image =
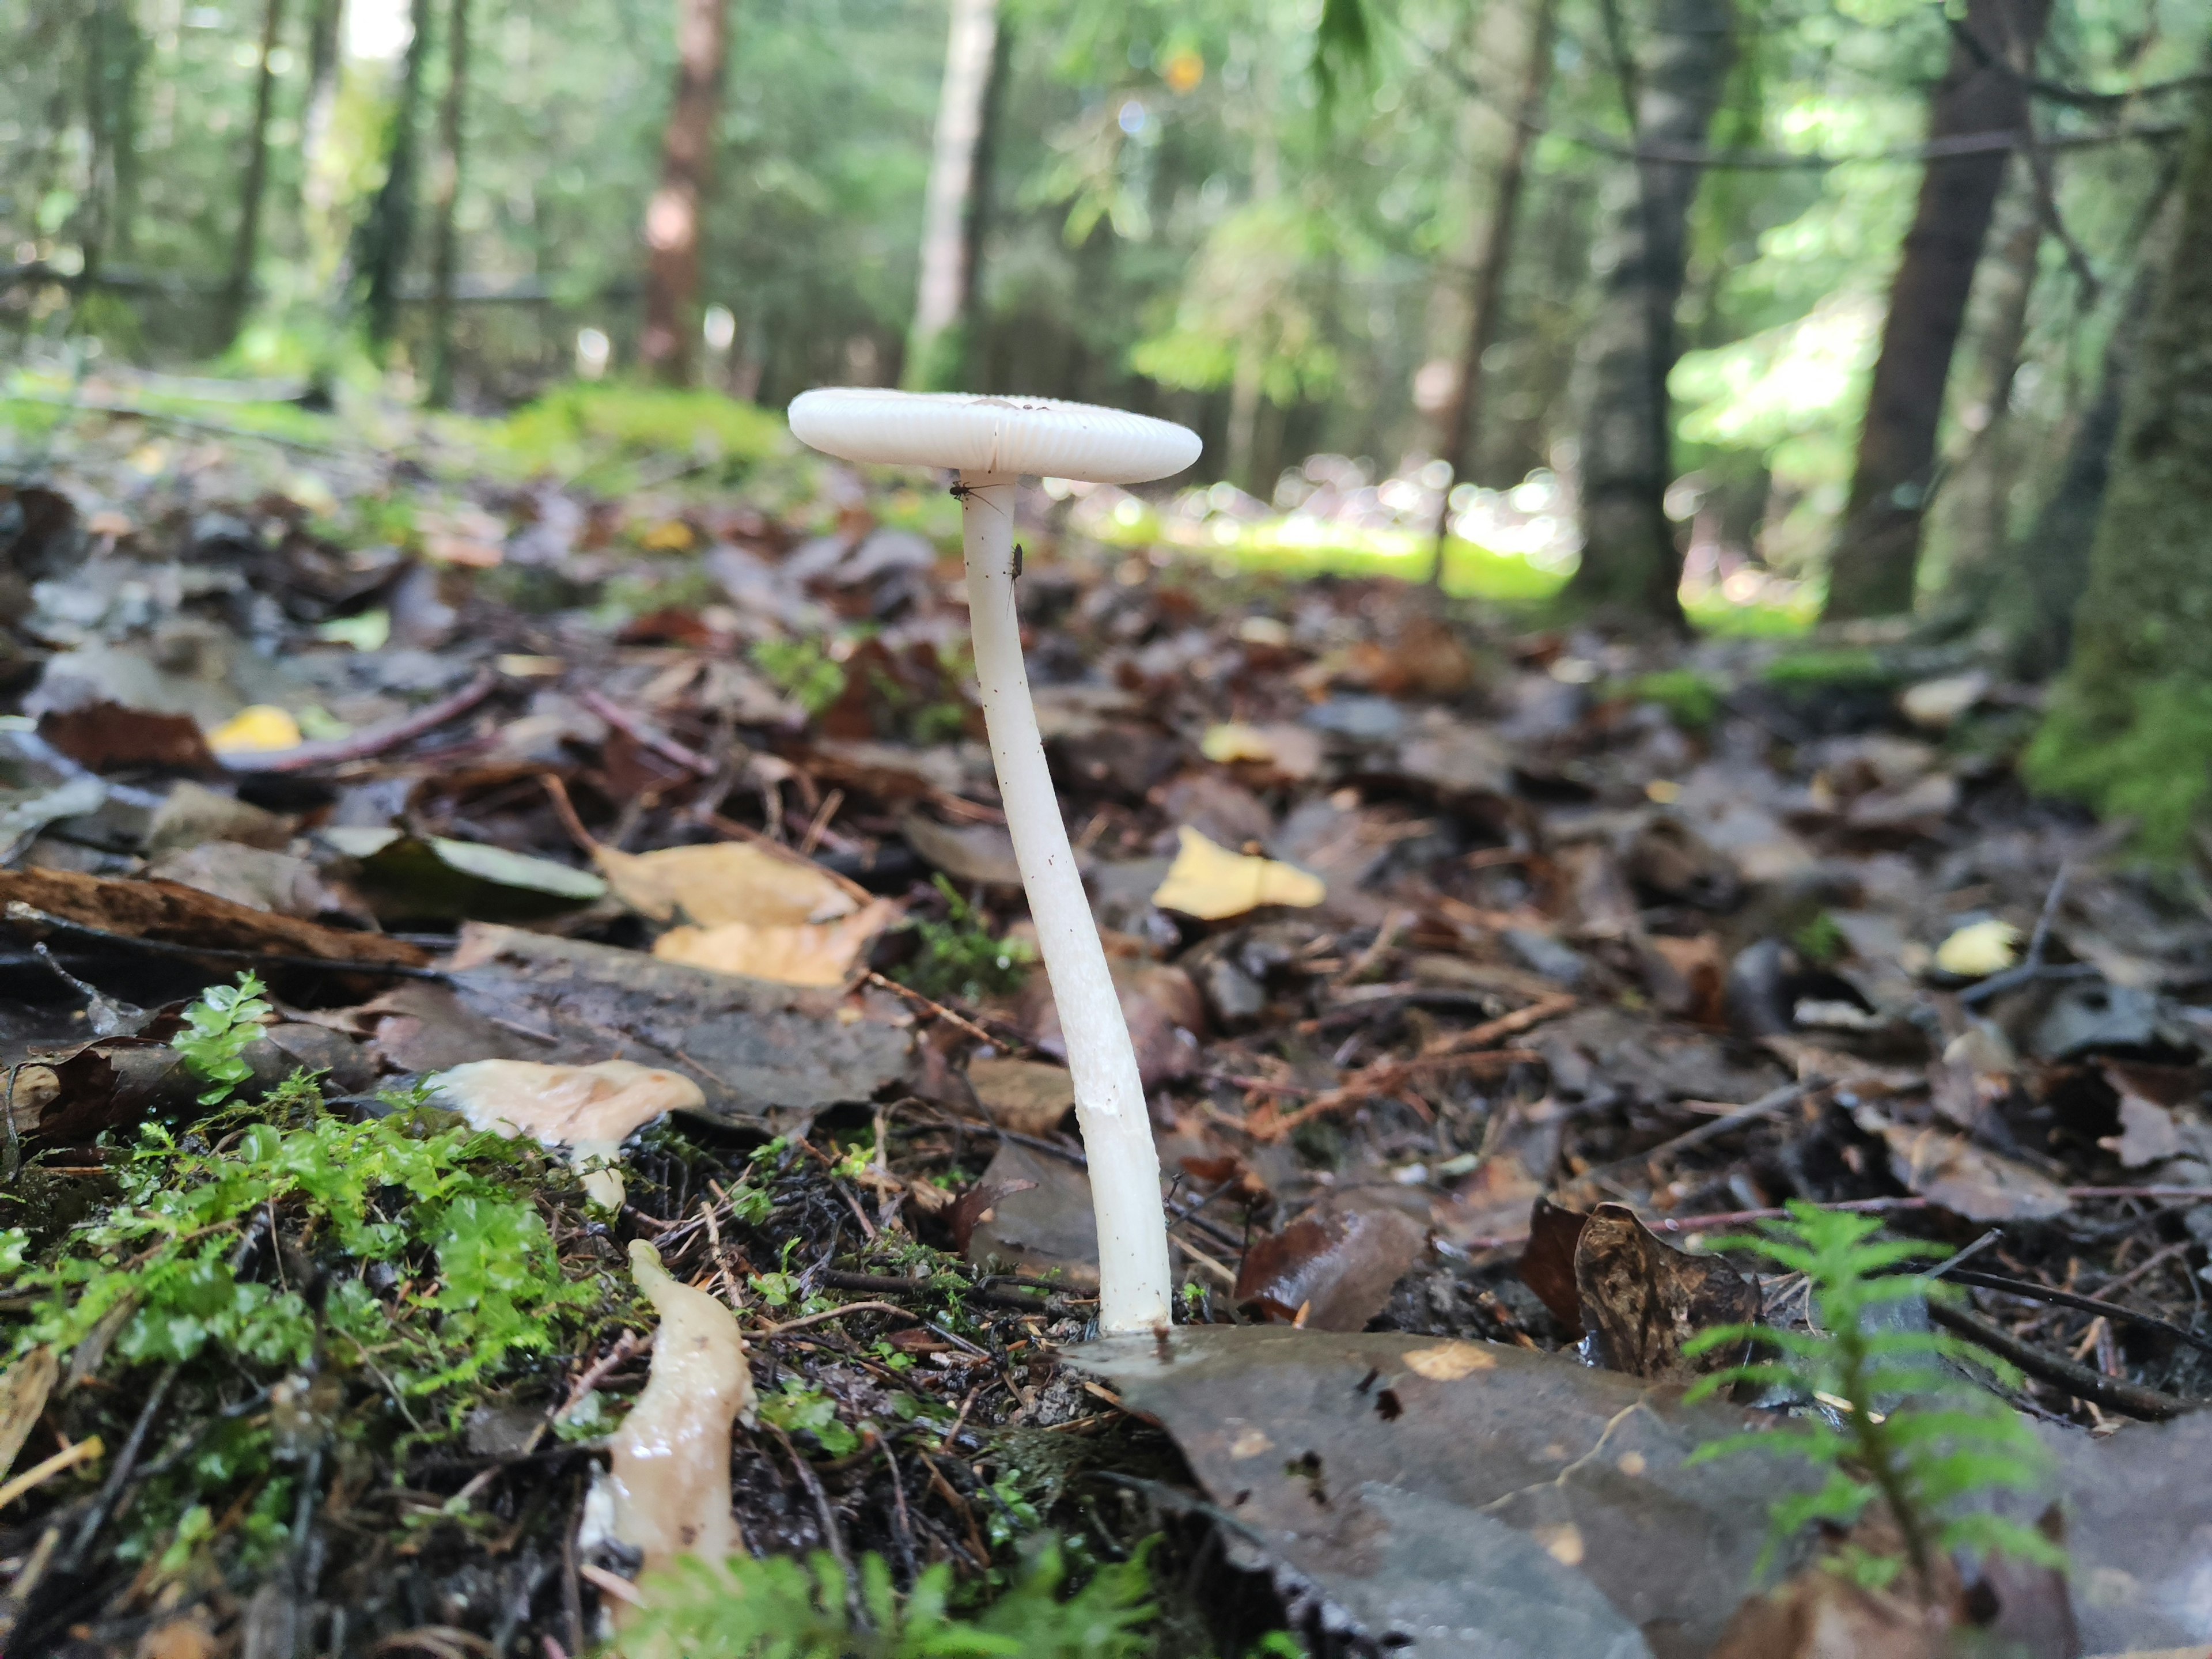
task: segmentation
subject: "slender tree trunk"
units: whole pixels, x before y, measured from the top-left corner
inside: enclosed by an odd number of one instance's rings
[[[1013,30],[1002,15],[996,34],[981,131],[976,146],[963,234],[966,246],[960,312],[963,329],[960,368],[962,388],[980,389],[980,331],[983,317],[982,276],[988,238],[991,233],[1006,94],[1012,68]]]
[[[453,330],[458,258],[456,215],[464,162],[465,106],[468,88],[470,0],[450,0],[447,19],[447,77],[441,117],[441,152],[433,190],[434,222],[432,290],[429,325],[431,368],[428,400],[432,408],[449,407],[453,394]]]
[[[85,279],[90,283],[108,252],[128,255],[135,200],[137,82],[143,55],[143,43],[128,0],[94,0],[83,15],[86,122],[88,141],[86,228],[82,239]]]
[[[2146,256],[2130,286],[2106,346],[2095,393],[2075,427],[2054,489],[2010,561],[2005,581],[1993,594],[1993,607],[2009,641],[2012,666],[2025,677],[2051,673],[2065,661],[2070,642],[2074,614],[2088,580],[2091,550],[2110,478],[2128,387],[2138,368],[2142,343],[2157,291],[2160,262]]]
[[[974,248],[968,234],[995,60],[998,28],[998,0],[952,0],[950,33],[926,196],[917,303],[907,349],[904,380],[910,387],[928,390],[952,388],[961,380],[968,303],[974,295],[969,273]]]
[[[1484,357],[1501,331],[1504,278],[1511,256],[1516,219],[1525,179],[1528,153],[1544,106],[1552,75],[1556,0],[1531,0],[1526,56],[1515,117],[1491,185],[1490,211],[1470,276],[1466,331],[1458,375],[1441,416],[1441,456],[1452,469],[1452,480],[1468,476],[1473,469],[1484,408]],[[1451,480],[1447,481],[1436,525],[1432,582],[1443,586]]]
[[[671,384],[690,384],[697,345],[702,216],[711,175],[714,137],[728,47],[727,0],[678,0],[677,85],[664,139],[662,179],[648,205],[644,229],[648,252],[641,357],[648,374]]]
[[[1931,160],[1924,169],[1917,207],[1895,276],[1860,439],[1854,480],[1832,559],[1828,610],[1832,617],[1869,617],[1909,611],[1913,604],[1923,520],[1935,477],[1945,387],[1974,277],[2009,157],[2001,149]],[[2029,117],[2025,84],[2047,21],[2050,0],[1968,0],[1966,21],[1953,46],[1948,69],[1933,94],[1929,131],[1931,143],[1963,134],[2022,130]]]
[[[222,337],[226,343],[236,337],[251,301],[266,186],[269,128],[273,104],[276,76],[271,62],[282,29],[285,0],[265,0],[259,46],[254,109],[249,131],[246,163],[240,193],[240,207],[228,274],[222,298]]]
[[[1678,355],[1675,313],[1686,276],[1687,216],[1703,169],[1645,156],[1637,163],[1637,188],[1620,204],[1610,232],[1616,260],[1605,281],[1603,302],[1589,333],[1585,358],[1586,407],[1580,463],[1584,548],[1575,589],[1591,601],[1657,617],[1675,616],[1680,558],[1662,501],[1671,477],[1672,421],[1667,380]],[[1703,146],[1721,100],[1733,52],[1734,0],[1660,0],[1647,52],[1634,82],[1635,140],[1645,150]]]
[[[2150,851],[2178,855],[2212,792],[2212,559],[2206,558],[2207,529],[2212,520],[2212,92],[2201,95],[2180,184],[2176,230],[2142,342],[2090,556],[2087,583],[2075,613],[2071,662],[2026,762],[2030,780],[2046,788],[2085,799],[2107,814],[2136,817]]]
[[[372,350],[380,354],[396,333],[399,294],[411,241],[418,147],[419,114],[432,33],[432,0],[410,0],[411,37],[404,56],[398,95],[386,137],[385,178],[356,233],[353,264],[362,286],[366,333]]]
[[[326,155],[337,104],[341,67],[341,35],[343,16],[343,0],[316,0],[309,21],[307,86],[303,106],[301,179],[303,204],[310,216],[327,214],[332,204],[332,182],[326,171]]]

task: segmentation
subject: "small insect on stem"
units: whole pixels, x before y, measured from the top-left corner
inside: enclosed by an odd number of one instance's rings
[[[1024,548],[1018,543],[1013,545],[1011,575],[1013,580],[1018,580],[1023,574],[1024,557]]]

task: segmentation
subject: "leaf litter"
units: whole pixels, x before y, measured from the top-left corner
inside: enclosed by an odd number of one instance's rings
[[[579,1654],[635,1595],[636,1555],[586,1521],[594,1470],[646,1382],[647,1311],[626,1267],[644,1245],[742,1330],[760,1422],[732,1441],[732,1528],[766,1565],[819,1551],[829,1575],[775,1583],[793,1618],[937,1625],[946,1595],[1138,1620],[1149,1535],[1157,1650],[1239,1652],[1278,1625],[1319,1651],[1707,1654],[1740,1608],[1786,1463],[1686,1460],[1774,1402],[1680,1404],[1687,1340],[1718,1325],[1804,1329],[1802,1288],[1710,1247],[1792,1199],[1865,1209],[1897,1232],[1975,1251],[1965,1311],[2012,1348],[2064,1510],[2069,1586],[1992,1589],[1999,1624],[2061,1594],[2079,1653],[2204,1641],[2197,1419],[2130,1422],[2212,1395],[2196,1330],[2212,1214],[2204,918],[2079,818],[2027,803],[2008,778],[2012,686],[1969,645],[1892,647],[1902,694],[1803,719],[1814,659],[1761,642],[1664,643],[1455,611],[1380,582],[1253,588],[1087,544],[1042,496],[1023,504],[1040,719],[1152,1091],[1185,1321],[1166,1337],[1084,1344],[1095,1263],[1080,1144],[969,691],[951,516],[927,481],[774,459],[738,494],[652,485],[626,497],[350,459],[343,499],[245,440],[146,474],[134,421],[70,426],[12,553],[46,597],[11,638],[22,726],[3,733],[8,1101],[0,1227],[13,1335],[0,1412],[16,1466],[47,1471],[0,1511],[0,1620],[10,1650],[269,1651],[273,1630],[345,1655],[440,1642]],[[484,1138],[442,1108],[467,1066],[539,1079],[670,1079],[605,1134]],[[219,1102],[173,1036],[243,968],[269,986]],[[627,1191],[609,1208],[538,1140],[612,1142]],[[72,526],[103,513],[119,526],[95,558]]]

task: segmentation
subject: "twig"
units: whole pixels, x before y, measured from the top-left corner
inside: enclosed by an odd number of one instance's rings
[[[865,975],[866,981],[919,1005],[932,1013],[994,1047],[1007,1046],[1006,1039],[994,1036],[980,1024],[921,993],[891,980],[871,969]]]
[[[2187,1400],[2100,1372],[2023,1342],[2000,1328],[1962,1309],[1932,1301],[1926,1305],[1930,1319],[2013,1364],[2022,1373],[2061,1389],[2077,1398],[2141,1420],[2162,1421],[2179,1417],[2212,1402]]]
[[[234,772],[288,774],[374,757],[427,732],[472,709],[488,698],[498,684],[498,676],[486,670],[459,691],[405,718],[345,738],[305,744],[281,750],[233,753],[219,757],[227,770]]]
[[[681,768],[703,778],[714,776],[716,768],[711,761],[649,726],[591,687],[580,689],[577,698],[586,708],[646,748]]]
[[[538,774],[538,781],[550,801],[556,817],[580,850],[588,856],[594,856],[599,850],[599,844],[590,834],[577,812],[563,781],[556,774],[549,771]]]
[[[93,1542],[118,1504],[166,1398],[180,1370],[173,1362],[164,1368],[148,1395],[106,1479],[88,1509],[63,1562],[64,1573],[74,1573],[82,1564]]]
[[[1816,1076],[1775,1090],[1725,1115],[1708,1121],[1668,1139],[1645,1152],[1617,1159],[1601,1168],[1611,1170],[1634,1164],[1656,1164],[1662,1160],[1705,1143],[1744,1125],[1777,1115],[1831,1085],[1830,1079]]]
[[[798,1477],[814,1503],[824,1535],[826,1546],[844,1572],[846,1583],[855,1592],[858,1583],[837,1518],[821,1482],[810,1464],[799,1455],[786,1431],[770,1425],[770,1431],[782,1447]]]
[[[10,901],[5,908],[6,921],[27,922],[67,933],[151,954],[442,981],[450,978],[445,970],[396,963],[313,957],[189,945],[121,933],[58,916],[19,901]]]
[[[2212,1352],[2212,1338],[2193,1333],[2159,1317],[2079,1294],[2013,1278],[1975,1271],[1960,1271],[1949,1274],[1956,1282],[2016,1297],[2033,1299],[2132,1322],[2164,1333],[2203,1351]]]
[[[762,1328],[749,1334],[763,1339],[771,1338],[795,1329],[860,1312],[878,1311],[894,1314],[920,1322],[923,1316],[895,1304],[881,1301],[862,1301],[816,1312],[796,1319]]]
[[[0,1510],[52,1477],[79,1463],[98,1458],[104,1453],[104,1444],[98,1436],[74,1443],[0,1486]]]
[[[576,1571],[579,1577],[589,1583],[603,1593],[633,1607],[645,1606],[644,1597],[632,1582],[592,1563],[578,1563]]]

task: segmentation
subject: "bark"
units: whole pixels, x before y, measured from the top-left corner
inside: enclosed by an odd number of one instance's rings
[[[1679,553],[1662,503],[1671,477],[1672,418],[1666,381],[1679,353],[1675,319],[1686,270],[1687,218],[1703,171],[1692,165],[1646,160],[1638,161],[1635,190],[1620,204],[1610,232],[1617,261],[1604,280],[1602,302],[1589,333],[1585,356],[1586,408],[1580,460],[1584,548],[1575,590],[1595,603],[1662,617],[1678,615]],[[1660,0],[1644,61],[1634,72],[1635,137],[1651,148],[1705,145],[1733,56],[1734,0]]]
[[[1833,617],[1869,617],[1908,611],[1913,605],[1923,517],[1934,483],[1945,389],[1975,274],[2009,158],[2008,151],[1994,150],[1931,161],[1925,167],[1915,216],[1895,276],[1859,443],[1854,480],[1832,559],[1828,611]],[[2024,130],[2029,117],[2026,86],[2049,15],[2049,0],[1969,0],[1966,21],[1954,38],[1948,70],[1933,94],[1929,132],[1931,143],[1961,134]]]
[[[441,150],[433,191],[434,219],[431,302],[429,325],[431,370],[428,400],[432,408],[449,407],[453,394],[453,328],[458,256],[456,213],[464,163],[465,106],[468,86],[470,0],[450,0],[447,21],[447,78],[441,115]]]
[[[2143,335],[2089,560],[2087,584],[2075,612],[2071,663],[2027,758],[2030,779],[2045,787],[2081,797],[2107,813],[2136,818],[2150,850],[2178,854],[2212,782],[2212,559],[2206,558],[2206,528],[2212,517],[2212,91],[2202,94],[2179,188],[2178,222]]]
[[[727,0],[678,0],[677,84],[664,139],[661,180],[648,205],[644,228],[648,253],[641,358],[647,373],[672,385],[690,383],[699,332],[700,257],[702,211],[711,177],[714,144],[728,47]]]
[[[1490,210],[1470,275],[1466,329],[1458,375],[1440,417],[1440,456],[1451,466],[1453,480],[1468,476],[1473,469],[1484,409],[1484,357],[1501,331],[1504,278],[1511,256],[1516,214],[1525,180],[1528,154],[1544,106],[1553,69],[1556,0],[1531,0],[1525,59],[1514,120],[1490,186]],[[1441,586],[1444,575],[1444,553],[1450,514],[1449,480],[1437,519],[1431,580]]]
[[[251,301],[266,190],[269,128],[273,104],[276,76],[270,63],[283,28],[284,0],[265,0],[259,46],[254,109],[249,131],[246,163],[241,186],[240,211],[229,270],[222,301],[222,337],[226,343],[236,337]]]
[[[966,330],[974,289],[970,274],[975,249],[969,234],[997,53],[998,0],[952,0],[950,33],[927,190],[916,308],[908,341],[904,379],[909,386],[922,390],[954,389],[961,380]]]
[[[137,185],[137,88],[145,54],[145,43],[127,0],[95,0],[84,15],[88,190],[82,246],[86,280],[95,277],[103,258],[109,251],[126,257],[130,250]]]
[[[410,9],[411,38],[404,57],[399,93],[386,137],[385,177],[357,231],[353,264],[362,284],[365,331],[373,350],[380,351],[394,336],[400,290],[411,242],[418,143],[419,114],[432,32],[432,0],[412,0]]]

